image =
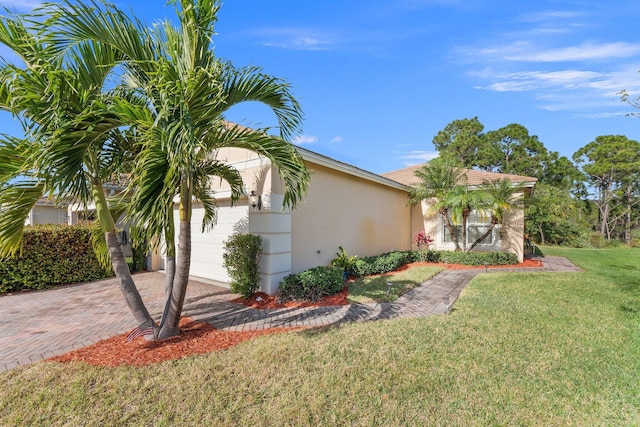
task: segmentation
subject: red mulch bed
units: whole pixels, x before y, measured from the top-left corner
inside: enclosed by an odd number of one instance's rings
[[[414,262],[400,268],[402,270],[416,265],[433,266],[439,266],[444,267],[451,270],[474,269],[485,269],[485,265],[477,266],[471,266],[459,264],[431,263],[425,262]],[[542,260],[532,259],[525,259],[522,263],[506,265],[489,265],[487,269],[521,268],[535,268],[543,266]]]
[[[181,335],[162,341],[146,341],[142,336],[128,342],[126,333],[101,341],[95,344],[49,359],[58,362],[85,362],[91,365],[113,367],[123,365],[142,366],[192,355],[223,350],[258,336],[303,329],[299,327],[293,328],[277,328],[240,332],[232,332],[219,330],[207,323],[194,321],[186,317],[180,320]],[[231,301],[258,309],[275,308],[291,308],[315,306],[344,305],[348,304],[347,298],[348,288],[338,294],[326,297],[316,302],[290,302],[280,303],[276,297],[259,292],[247,299],[237,298]],[[484,269],[484,266],[475,267],[453,264],[416,262],[402,267],[398,271],[417,265],[433,265],[442,266],[448,269]],[[541,267],[542,263],[537,260],[526,260],[518,265],[490,266],[489,269],[523,267]]]
[[[146,341],[143,336],[128,342],[126,333],[107,339],[86,347],[47,360],[58,362],[85,362],[92,365],[99,366],[113,367],[123,365],[142,366],[192,355],[208,353],[223,350],[258,336],[302,329],[301,327],[291,328],[273,328],[269,329],[239,332],[220,331],[208,323],[192,321],[189,317],[183,317],[180,322],[181,333],[179,336],[160,341]]]

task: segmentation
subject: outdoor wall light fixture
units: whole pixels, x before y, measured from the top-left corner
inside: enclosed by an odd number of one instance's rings
[[[255,209],[261,210],[262,203],[261,198],[262,197],[258,194],[253,190],[252,190],[249,196],[249,203],[255,211]]]

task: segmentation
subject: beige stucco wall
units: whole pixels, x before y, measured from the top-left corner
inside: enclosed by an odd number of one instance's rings
[[[517,209],[508,213],[505,217],[505,222],[500,231],[501,235],[501,251],[506,252],[515,253],[518,257],[519,262],[522,262],[524,258],[524,209]],[[521,193],[518,197],[523,197]]]
[[[292,235],[292,272],[299,272],[311,267],[329,264],[341,245],[349,254],[361,256],[374,255],[394,250],[409,250],[411,243],[411,209],[407,205],[407,192],[392,188],[315,164],[309,163],[307,165],[311,173],[311,180],[306,199],[291,213]]]

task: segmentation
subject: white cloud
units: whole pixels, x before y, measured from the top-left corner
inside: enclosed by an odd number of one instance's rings
[[[343,141],[343,137],[342,137],[338,135],[333,138],[332,138],[330,142],[334,143],[338,143]]]
[[[39,1],[25,0],[0,0],[0,6],[6,7],[10,9],[15,9],[21,11],[29,11],[39,6],[43,3]]]
[[[265,46],[296,50],[328,50],[334,47],[337,41],[334,35],[312,29],[298,28],[271,28],[258,30],[251,32],[264,40],[260,43]]]
[[[554,48],[541,47],[527,40],[519,40],[507,44],[478,48],[471,46],[462,46],[455,50],[459,60],[468,63],[478,63],[487,62],[502,63],[507,62],[541,63],[596,61],[601,61],[632,57],[640,55],[640,44],[624,42],[602,43],[584,43],[577,45]]]
[[[528,42],[519,44],[521,51],[506,55],[502,58],[508,61],[531,62],[570,62],[600,60],[632,57],[640,54],[640,44],[623,42],[615,42],[613,43],[585,43],[578,45],[559,48],[541,49],[535,49],[531,50],[527,49]]]
[[[410,166],[427,162],[436,158],[439,156],[439,152],[416,150],[406,153],[399,157],[404,160],[405,166]]]
[[[305,135],[301,135],[293,138],[292,142],[297,145],[312,144],[316,142],[317,142],[317,137],[313,136]]]

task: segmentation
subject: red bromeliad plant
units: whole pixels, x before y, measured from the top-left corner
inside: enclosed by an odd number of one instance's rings
[[[414,239],[418,247],[418,250],[420,261],[424,262],[427,261],[428,256],[427,255],[427,251],[429,250],[429,246],[435,241],[423,230],[418,233]]]
[[[416,236],[414,240],[416,243],[419,249],[428,249],[429,247],[434,241],[424,230],[421,230]]]

